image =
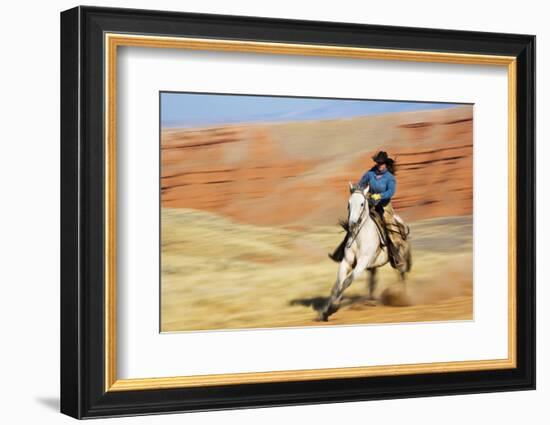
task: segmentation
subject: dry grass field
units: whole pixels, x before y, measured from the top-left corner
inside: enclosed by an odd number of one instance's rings
[[[407,283],[407,306],[396,306],[381,302],[376,306],[366,302],[367,286],[365,277],[355,281],[345,294],[341,309],[327,322],[317,322],[315,308],[325,301],[335,279],[337,265],[326,256],[338,243],[343,235],[337,225],[289,226],[262,226],[242,223],[209,212],[179,208],[162,208],[162,237],[161,328],[163,332],[174,331],[316,326],[327,326],[343,324],[386,323],[472,319],[472,216],[433,218],[410,223],[413,251],[413,268]],[[391,285],[398,285],[395,271],[387,264],[381,269],[376,295],[380,298],[384,290]]]

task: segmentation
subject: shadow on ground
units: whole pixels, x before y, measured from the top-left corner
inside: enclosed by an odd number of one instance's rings
[[[329,297],[319,297],[305,298],[300,298],[291,300],[288,304],[291,306],[296,306],[311,307],[314,311],[319,312],[325,306],[328,301]],[[340,304],[340,308],[345,307],[360,303],[364,303],[369,299],[364,296],[352,295],[354,296],[344,296]]]

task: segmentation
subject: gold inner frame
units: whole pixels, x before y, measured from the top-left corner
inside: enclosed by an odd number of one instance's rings
[[[105,135],[105,297],[105,391],[120,391],[258,383],[395,375],[505,369],[516,367],[516,162],[516,58],[512,56],[503,56],[383,49],[245,41],[134,35],[105,33]],[[508,358],[502,359],[354,367],[225,374],[119,379],[116,372],[117,353],[116,348],[116,263],[116,146],[117,50],[119,46],[243,52],[270,54],[296,55],[403,61],[505,66],[508,73],[508,327]]]

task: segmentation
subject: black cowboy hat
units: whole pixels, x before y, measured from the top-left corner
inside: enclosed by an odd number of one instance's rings
[[[379,151],[376,155],[372,157],[372,160],[378,164],[382,163],[389,164],[389,165],[393,164],[394,160],[388,156],[387,152],[383,151]]]

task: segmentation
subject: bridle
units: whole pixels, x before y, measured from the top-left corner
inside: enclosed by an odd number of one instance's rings
[[[355,189],[351,194],[359,193],[363,196],[364,200],[363,206],[356,225],[355,225],[353,231],[350,227],[351,236],[346,244],[346,248],[350,248],[352,244],[355,240],[364,224],[364,217],[369,208],[369,196],[368,198],[369,193],[367,191],[367,195],[364,194],[362,190]],[[349,219],[348,222],[349,224]]]

